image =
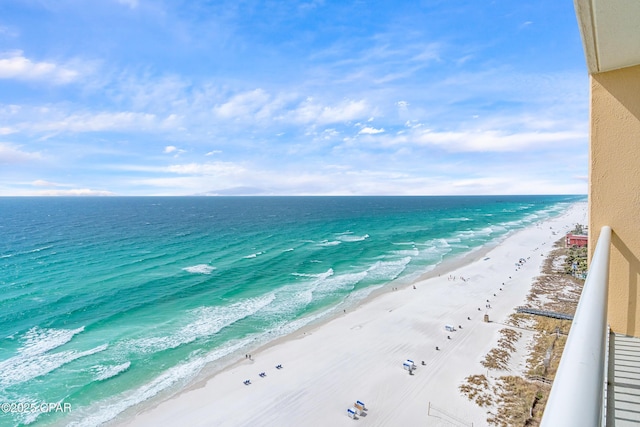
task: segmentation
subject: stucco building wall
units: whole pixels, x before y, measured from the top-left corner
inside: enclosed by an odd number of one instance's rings
[[[613,231],[612,238],[608,308],[609,323],[614,332],[640,337],[640,141],[640,65],[626,68],[591,75],[591,125],[589,195],[589,228],[590,256],[593,250],[602,225],[610,225]]]

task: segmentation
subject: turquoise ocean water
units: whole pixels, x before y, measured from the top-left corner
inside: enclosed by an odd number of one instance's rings
[[[444,261],[502,238],[510,232],[563,212],[573,202],[585,200],[584,196],[463,196],[459,197],[349,197],[145,198],[0,198],[0,406],[0,426],[29,425],[101,425],[146,400],[162,398],[268,342],[335,313],[367,296],[371,291],[391,283],[406,283]],[[43,412],[41,402],[62,404]],[[59,411],[67,403],[72,410]]]

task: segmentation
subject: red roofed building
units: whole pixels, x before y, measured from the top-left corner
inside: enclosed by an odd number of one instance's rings
[[[588,242],[588,236],[586,235],[581,235],[567,234],[566,239],[566,247],[576,246],[578,247],[582,247],[587,246]]]

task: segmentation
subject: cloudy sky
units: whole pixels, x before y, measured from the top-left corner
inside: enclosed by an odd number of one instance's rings
[[[445,0],[1,0],[0,5],[0,196],[27,195],[432,195],[455,194],[585,194],[587,189],[588,77],[572,1]]]

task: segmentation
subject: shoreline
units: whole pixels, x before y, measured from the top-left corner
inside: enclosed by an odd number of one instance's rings
[[[367,335],[370,341],[387,335],[385,329],[395,329],[401,346],[403,341],[414,341],[422,338],[431,343],[419,351],[407,351],[407,357],[422,360],[433,358],[425,366],[444,370],[446,349],[451,342],[445,339],[444,317],[456,317],[455,326],[461,326],[463,321],[472,324],[475,330],[480,325],[493,326],[494,331],[473,336],[465,330],[449,333],[455,337],[464,336],[464,341],[474,341],[473,350],[461,358],[466,370],[470,373],[490,346],[498,323],[480,324],[480,314],[490,313],[490,317],[503,318],[502,313],[512,309],[521,302],[531,286],[532,278],[539,273],[539,262],[526,263],[523,268],[531,271],[517,289],[509,290],[514,300],[502,307],[481,308],[484,296],[474,303],[470,298],[488,293],[487,284],[476,285],[491,276],[501,275],[503,282],[512,281],[513,267],[495,265],[505,261],[505,254],[517,261],[518,255],[510,254],[511,249],[542,254],[551,250],[553,241],[561,238],[542,225],[554,224],[554,231],[562,227],[564,232],[576,222],[584,221],[586,202],[578,202],[570,205],[565,213],[513,232],[469,252],[442,262],[413,280],[393,286],[392,282],[375,290],[342,313],[336,312],[259,346],[252,353],[252,360],[241,359],[224,363],[213,372],[203,372],[203,376],[171,396],[160,396],[130,408],[111,421],[108,425],[149,425],[175,418],[181,422],[188,420],[195,425],[223,425],[238,425],[236,418],[239,410],[249,425],[294,425],[306,418],[297,416],[295,408],[289,405],[274,405],[274,395],[283,398],[294,396],[304,407],[304,396],[311,394],[327,404],[335,397],[326,390],[332,388],[331,381],[324,377],[320,385],[311,385],[302,379],[313,380],[308,371],[320,372],[334,368],[313,349],[330,348],[330,359],[347,371],[354,370],[374,371],[404,378],[402,370],[402,356],[382,365],[378,359],[384,359],[394,352],[377,345],[367,346],[367,340],[360,342],[359,347],[373,354],[357,356],[352,345],[338,335],[366,329],[373,323],[379,330]],[[438,406],[442,411],[468,415],[476,422],[483,420],[478,413],[484,411],[475,407],[457,392],[457,382],[449,375],[445,375],[451,401]],[[355,397],[374,409],[360,420],[372,425],[385,425],[378,415],[381,405],[370,397]],[[352,421],[346,415],[346,410],[353,402],[341,401],[339,409],[332,410],[332,418],[322,417],[322,425]],[[544,234],[547,247],[539,251],[540,247],[530,248],[516,237],[533,233]],[[263,388],[277,375],[282,382],[279,395]],[[254,408],[256,393],[260,395],[259,402],[271,402],[271,406],[260,403],[259,409],[246,408],[235,400],[249,401]],[[427,382],[443,383],[443,375],[436,373],[426,375]],[[508,294],[497,292],[495,284],[487,295],[492,299]],[[446,275],[468,277],[467,281],[451,281]],[[370,385],[361,387],[365,396],[376,389]],[[268,413],[273,420],[263,424],[260,414]],[[297,365],[291,358],[305,360],[307,368]],[[434,328],[431,332],[415,331],[416,326]],[[424,376],[424,367],[418,365],[415,377]],[[442,342],[442,351],[434,352],[434,342]],[[341,352],[356,366],[335,356]],[[461,359],[460,354],[448,354],[450,361]],[[355,387],[354,380],[344,384],[343,389]],[[250,386],[242,384],[245,376],[253,381]],[[283,369],[274,372],[274,366],[280,363],[284,365]],[[429,316],[422,312],[425,307],[433,309]],[[256,374],[261,369],[268,374],[262,378]],[[577,221],[568,218],[572,212],[579,217]],[[394,377],[389,383],[404,381]],[[384,411],[398,412],[392,406]],[[414,322],[408,330],[402,326]],[[388,423],[390,414],[386,413],[384,418]],[[292,379],[289,374],[292,370],[296,373]],[[340,377],[342,371],[332,373]],[[386,316],[392,320],[377,319]]]

